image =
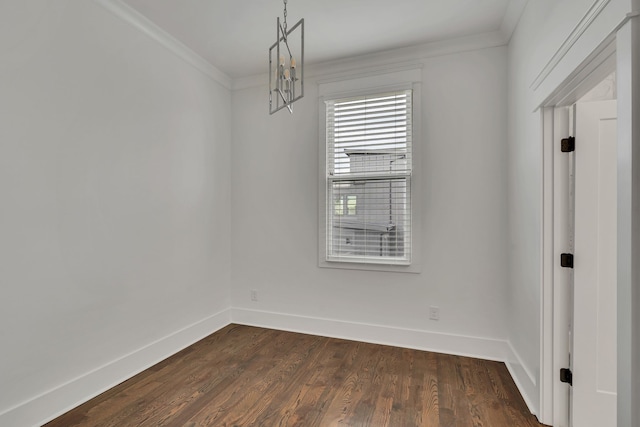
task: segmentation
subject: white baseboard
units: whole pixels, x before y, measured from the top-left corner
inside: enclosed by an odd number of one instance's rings
[[[505,340],[485,338],[392,327],[386,326],[293,315],[278,313],[237,308],[231,308],[231,319],[232,323],[276,329],[357,341],[415,349],[505,362],[511,354],[509,343]]]
[[[39,426],[49,421],[139,373],[216,331],[222,328],[230,323],[230,311],[227,309],[186,327],[133,352],[33,398],[0,414],[0,426]]]
[[[231,308],[232,323],[338,338],[450,354],[504,362],[532,414],[538,415],[537,399],[531,399],[537,395],[536,379],[507,340],[494,339],[399,328],[379,325],[349,322],[238,308]]]
[[[510,352],[509,350],[510,357],[504,361],[515,383],[521,394],[531,413],[540,418],[539,404],[539,392],[537,386],[537,382],[536,378],[509,342]]]

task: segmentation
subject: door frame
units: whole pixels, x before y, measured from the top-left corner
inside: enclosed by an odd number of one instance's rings
[[[540,325],[541,335],[540,412],[540,422],[556,426],[567,426],[569,416],[568,397],[561,393],[568,386],[559,381],[559,368],[566,368],[569,349],[569,345],[566,341],[566,321],[570,316],[566,292],[570,284],[570,272],[559,266],[560,253],[568,250],[566,238],[568,231],[569,205],[561,202],[569,197],[568,188],[569,164],[565,153],[560,152],[559,145],[562,138],[576,135],[573,126],[573,105],[583,96],[616,69],[616,43],[615,34],[606,39],[573,74],[554,91],[540,108],[542,127],[542,178],[542,206],[541,267],[542,277]]]
[[[640,397],[640,366],[635,362],[640,356],[640,328],[633,328],[640,320],[640,265],[634,265],[633,260],[640,257],[640,218],[631,214],[640,210],[640,149],[632,150],[632,146],[640,147],[640,77],[636,75],[640,69],[640,15],[636,13],[628,16],[539,106],[542,130],[542,157],[541,208],[542,230],[540,238],[541,257],[540,332],[540,397],[539,420],[548,425],[561,425],[564,412],[558,405],[560,398],[556,392],[560,365],[555,351],[562,346],[560,324],[553,321],[567,316],[566,309],[555,303],[554,289],[566,280],[556,267],[558,258],[556,236],[562,229],[562,209],[554,202],[559,182],[556,169],[558,161],[554,148],[569,126],[569,107],[613,71],[617,72],[618,112],[618,318],[618,427],[625,427],[640,422],[640,407],[634,404]]]
[[[561,383],[557,374],[560,368],[568,368],[568,358],[571,343],[567,341],[567,325],[572,315],[570,307],[572,271],[561,267],[558,261],[561,253],[572,251],[568,237],[574,233],[570,222],[571,210],[571,198],[570,179],[572,155],[560,152],[560,140],[575,135],[574,119],[575,108],[573,104],[569,106],[558,105],[543,108],[544,141],[543,152],[545,186],[543,193],[545,199],[543,223],[543,288],[542,329],[543,339],[541,349],[543,359],[541,388],[547,386],[551,391],[543,396],[549,401],[541,400],[541,406],[552,413],[552,422],[546,420],[550,425],[566,427],[569,419],[569,398],[566,384]]]

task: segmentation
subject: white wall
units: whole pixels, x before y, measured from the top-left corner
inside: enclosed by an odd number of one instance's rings
[[[542,200],[542,143],[540,113],[535,110],[621,22],[630,8],[629,0],[596,1],[592,0],[538,0],[529,1],[509,45],[508,187],[509,237],[509,340],[529,371],[539,378],[541,366],[540,339]],[[541,384],[536,383],[523,392],[532,397],[537,408]]]
[[[268,112],[266,85],[233,91],[232,204],[232,299],[234,320],[322,334],[456,352],[484,353],[482,348],[464,349],[442,342],[442,337],[464,336],[502,340],[507,336],[506,315],[506,46],[411,60],[422,66],[422,133],[414,137],[414,144],[421,144],[422,182],[422,235],[414,236],[422,243],[421,274],[345,270],[318,267],[318,87],[314,78],[307,79],[304,98],[294,106],[293,117],[284,111],[270,117]],[[325,79],[328,75],[353,70],[360,75],[370,69],[357,62],[333,64],[313,72]],[[429,305],[440,307],[441,321],[428,320]],[[250,301],[250,289],[256,289],[260,298],[257,302]]]
[[[209,326],[190,335],[182,329],[214,317],[229,306],[230,260],[230,92],[136,29],[94,2],[77,0],[23,1],[0,2],[0,289],[0,425],[31,425],[43,420],[39,416],[64,409],[95,392],[160,359],[212,331]],[[29,407],[43,395],[93,374],[123,357],[129,363],[74,391],[68,390],[48,406]],[[156,345],[140,356],[136,351],[151,344]]]

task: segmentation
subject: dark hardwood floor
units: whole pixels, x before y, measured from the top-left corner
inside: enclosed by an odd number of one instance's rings
[[[379,426],[488,427],[541,426],[529,412],[503,363],[252,327],[230,325],[47,424],[47,427],[96,426],[303,426]]]

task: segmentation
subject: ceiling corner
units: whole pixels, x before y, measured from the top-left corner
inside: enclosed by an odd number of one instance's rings
[[[529,0],[510,0],[506,10],[502,21],[500,27],[500,31],[505,39],[505,43],[508,43],[520,19]]]

